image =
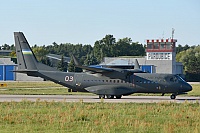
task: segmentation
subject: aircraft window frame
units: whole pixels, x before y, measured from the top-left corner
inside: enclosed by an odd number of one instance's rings
[[[186,82],[181,76],[177,75],[174,76],[179,80],[177,81],[181,81]]]

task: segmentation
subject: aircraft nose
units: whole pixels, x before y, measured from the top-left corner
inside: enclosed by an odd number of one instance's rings
[[[185,92],[191,91],[192,90],[192,86],[190,84],[186,83],[185,82],[184,88]]]

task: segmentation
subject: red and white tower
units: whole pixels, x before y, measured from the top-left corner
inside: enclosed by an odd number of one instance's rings
[[[175,61],[176,45],[177,40],[175,39],[165,39],[167,40],[161,39],[162,40],[156,39],[158,40],[147,40],[147,46],[146,50],[147,56],[147,60],[172,60],[174,59]]]
[[[147,56],[146,58],[147,62],[160,66],[162,66],[163,67],[159,69],[163,72],[170,73],[176,73],[176,44],[177,40],[175,39],[158,39],[154,40],[147,40],[147,44],[146,51]]]

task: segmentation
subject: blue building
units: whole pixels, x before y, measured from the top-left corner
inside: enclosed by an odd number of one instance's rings
[[[17,66],[13,61],[12,63],[11,58],[0,58],[0,81],[15,81],[16,79],[16,74],[12,71],[16,70],[16,66]]]

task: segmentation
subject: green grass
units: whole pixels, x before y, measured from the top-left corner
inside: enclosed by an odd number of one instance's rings
[[[188,95],[193,96],[200,96],[200,84],[194,84],[192,85],[193,89],[192,91],[188,92]]]
[[[48,133],[60,132],[91,133],[124,133],[131,132],[147,133],[145,132],[154,133],[170,133],[174,132],[187,133],[196,133],[200,132],[200,107],[199,103],[195,103],[191,104],[186,102],[182,104],[172,103],[145,103],[141,104],[135,103],[86,103],[79,102],[77,103],[55,102],[39,102],[41,101],[32,102],[24,100],[24,101],[18,103],[16,102],[6,102],[0,103],[1,116],[0,119],[0,132],[15,132],[19,133],[24,132],[50,132]]]
[[[103,101],[100,103],[83,103],[82,101],[70,103],[62,102],[54,102],[40,101],[39,98],[36,102],[32,102],[25,100],[18,102],[0,102],[0,132],[4,133],[33,132],[47,132],[51,133],[58,132],[73,132],[77,133],[81,132],[102,133],[108,132],[109,133],[124,133],[131,132],[147,133],[145,132],[154,133],[161,133],[159,132],[168,133],[178,132],[185,133],[196,133],[200,132],[200,106],[199,102],[193,103],[186,102],[181,104],[165,102],[155,103],[104,103]],[[4,82],[7,83],[7,87],[0,87],[0,94],[62,94],[66,95],[77,94],[83,94],[85,93],[68,92],[67,88],[65,88],[57,84],[50,82]],[[193,85],[193,90],[187,95],[194,96],[200,96],[200,85],[198,84]]]
[[[68,88],[62,86],[49,81],[44,81],[46,82],[1,82],[7,84],[7,87],[0,87],[0,94],[14,94],[31,95],[29,94],[36,95],[38,94],[43,95],[70,95],[74,94],[81,95],[87,94],[92,95],[94,94],[88,93],[72,92],[69,90],[68,92]],[[186,95],[188,96],[200,96],[200,84],[192,84],[193,90]],[[162,94],[153,94],[135,93],[137,94],[132,94],[136,96],[141,95],[158,95],[160,96]]]
[[[48,81],[43,82],[39,81],[41,82],[1,82],[8,85],[6,86],[8,87],[0,87],[0,94],[11,94],[20,95],[18,94],[25,95],[69,95],[76,94],[78,95],[87,94],[91,95],[91,93],[87,93],[73,92],[69,89],[58,84],[56,84],[52,82]]]

